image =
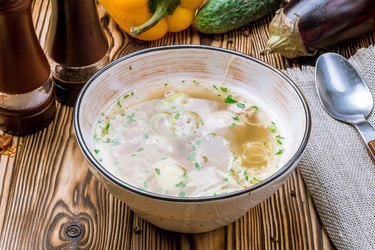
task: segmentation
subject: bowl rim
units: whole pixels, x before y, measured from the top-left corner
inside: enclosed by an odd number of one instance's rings
[[[83,87],[77,99],[74,109],[73,119],[75,134],[80,148],[86,158],[92,166],[114,184],[128,191],[150,198],[165,201],[169,201],[182,203],[195,202],[197,203],[207,201],[222,200],[239,196],[252,192],[265,186],[281,176],[297,162],[302,155],[310,137],[311,129],[311,113],[306,98],[298,86],[287,76],[279,70],[272,66],[252,56],[239,52],[227,49],[204,45],[175,45],[161,46],[144,49],[137,51],[121,57],[113,61],[106,65],[93,75]],[[193,197],[183,197],[167,196],[139,189],[118,178],[107,170],[98,162],[83,139],[81,132],[79,116],[83,97],[94,81],[104,72],[117,64],[127,60],[127,59],[141,55],[158,51],[176,50],[177,49],[194,49],[211,50],[215,52],[227,53],[247,59],[271,70],[285,80],[297,94],[304,109],[306,124],[302,141],[298,148],[289,161],[284,164],[283,166],[270,176],[258,184],[229,193],[215,196]]]

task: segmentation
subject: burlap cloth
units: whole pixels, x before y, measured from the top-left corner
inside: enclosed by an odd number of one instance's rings
[[[335,246],[339,249],[348,249],[352,250],[361,249],[367,250],[375,249],[375,166],[370,159],[364,142],[355,128],[335,120],[326,113],[319,102],[314,81],[315,67],[303,67],[302,70],[296,69],[288,69],[284,71],[300,88],[304,94],[310,106],[312,118],[312,132],[308,145],[299,165],[299,169],[312,196],[322,222]],[[349,61],[358,69],[368,85],[375,98],[375,46],[360,49]],[[369,122],[375,126],[375,114],[369,117]]]

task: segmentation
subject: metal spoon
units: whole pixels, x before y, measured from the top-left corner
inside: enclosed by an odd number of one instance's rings
[[[343,57],[335,53],[327,53],[320,56],[317,61],[315,76],[317,92],[321,103],[329,115],[338,120],[355,126],[366,143],[370,153],[375,160],[375,128],[366,120],[373,108],[373,98],[365,82],[356,69]]]

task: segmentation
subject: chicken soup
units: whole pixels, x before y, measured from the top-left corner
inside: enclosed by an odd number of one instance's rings
[[[147,191],[164,195],[182,197],[198,197],[219,195],[235,191],[257,184],[274,173],[280,165],[285,147],[285,138],[268,111],[246,93],[238,88],[229,88],[224,85],[200,82],[192,80],[188,81],[182,80],[173,84],[169,83],[154,84],[154,88],[139,87],[115,100],[109,108],[103,110],[95,125],[94,134],[94,154],[98,161],[115,176],[133,186]]]

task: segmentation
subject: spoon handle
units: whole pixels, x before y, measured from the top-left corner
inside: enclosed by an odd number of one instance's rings
[[[369,151],[375,161],[375,129],[369,122],[365,120],[355,124],[354,125],[357,129],[366,143]]]

